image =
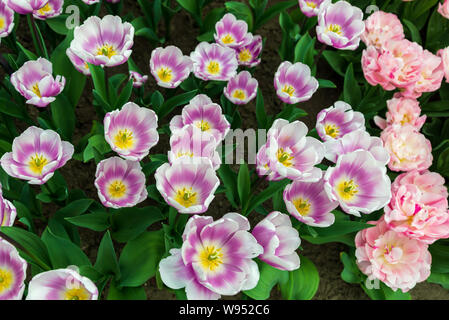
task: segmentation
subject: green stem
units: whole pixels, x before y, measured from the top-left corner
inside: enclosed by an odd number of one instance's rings
[[[314,62],[312,66],[317,66],[318,62],[327,46],[327,45],[323,43],[317,55],[314,60]]]
[[[29,24],[31,26],[33,41],[37,50],[36,43],[35,43],[36,41],[39,48],[40,52],[40,54],[39,55],[44,57],[47,59],[49,59],[48,53],[43,39],[37,27],[36,20],[35,20],[33,15],[31,14],[27,16]]]

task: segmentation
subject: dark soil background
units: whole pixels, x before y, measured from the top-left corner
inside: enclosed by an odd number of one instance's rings
[[[359,286],[346,283],[339,277],[343,267],[338,255],[347,249],[345,245],[337,243],[313,245],[303,240],[300,254],[312,260],[318,269],[320,277],[320,284],[315,299],[369,299]],[[266,39],[262,54],[262,62],[255,70],[254,74],[264,95],[265,107],[268,114],[273,115],[281,112],[282,102],[277,98],[273,84],[273,77],[281,61],[277,52],[280,46],[282,33],[277,17],[255,32]],[[322,58],[318,65],[318,78],[333,80],[337,85],[337,89],[319,89],[310,101],[302,103],[300,107],[308,112],[308,116],[301,119],[311,129],[315,126],[316,114],[321,110],[328,107],[337,101],[342,91],[342,80]],[[191,16],[182,10],[172,18],[171,39],[162,45],[174,45],[180,48],[188,56],[198,43],[196,38],[199,34],[199,30]],[[98,199],[94,185],[95,169],[95,162],[83,163],[72,159],[60,170],[71,189],[83,189],[89,198]],[[77,124],[73,143],[76,145],[83,136],[90,132],[94,120],[102,122],[96,115],[92,102],[92,81],[88,78],[84,92],[76,109]],[[149,71],[149,59],[154,46],[146,39],[135,36],[132,58],[144,74],[149,75],[149,80],[145,85],[145,93],[157,90],[164,94],[164,89],[157,86]],[[411,292],[413,299],[449,299],[449,292],[437,284],[420,283]],[[80,228],[82,248],[94,262],[102,234]],[[233,210],[223,193],[217,195],[205,214],[218,218]],[[242,129],[257,128],[255,112],[255,99],[251,103],[238,107],[242,117]],[[148,299],[174,299],[175,295],[166,290],[159,290],[153,278],[146,284]],[[29,49],[33,50],[31,39],[23,18],[16,34],[19,42]],[[169,148],[169,136],[161,135],[159,144],[151,150],[151,154],[166,153]],[[136,16],[142,15],[136,0],[123,0],[124,4],[124,13],[131,12]],[[205,15],[211,8],[223,6],[225,1],[212,1],[204,11]],[[128,73],[126,64],[111,69],[111,74],[120,73]],[[43,204],[44,211],[50,215],[56,211],[56,206]],[[159,124],[168,123],[173,115],[180,113],[181,107]],[[279,293],[275,288],[272,293],[272,299],[282,299]],[[252,224],[261,219],[253,212],[250,218]],[[37,114],[36,107],[29,106],[29,113]],[[139,207],[151,204],[150,199],[139,205]],[[269,0],[269,6],[281,0]],[[153,177],[146,185],[155,183]],[[160,33],[164,32],[162,23]],[[118,244],[117,249],[122,248]]]

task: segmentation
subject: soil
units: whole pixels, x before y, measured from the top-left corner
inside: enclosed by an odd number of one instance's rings
[[[359,286],[346,283],[339,277],[343,267],[339,258],[340,252],[348,250],[345,245],[336,243],[314,245],[303,241],[302,246],[303,250],[300,254],[312,260],[319,270],[320,282],[315,299],[370,299]],[[277,98],[273,85],[273,77],[281,61],[277,52],[281,42],[281,31],[277,17],[259,29],[256,33],[267,39],[262,54],[262,62],[255,70],[254,74],[264,95],[265,107],[268,114],[274,115],[282,111],[282,102]],[[310,129],[314,128],[317,113],[337,101],[342,91],[342,79],[321,59],[318,65],[318,78],[333,80],[337,85],[337,89],[319,89],[310,100],[301,104],[301,108],[307,111],[308,115],[301,119]],[[189,14],[182,10],[173,17],[172,23],[171,38],[162,46],[175,45],[187,55],[195,48],[198,42],[196,38],[199,34],[199,29]],[[72,160],[60,170],[67,182],[70,189],[83,189],[89,198],[98,199],[94,185],[95,167],[94,162],[84,163]],[[76,110],[77,124],[73,143],[76,145],[81,138],[90,131],[94,120],[99,121],[92,104],[92,84],[89,78]],[[149,75],[149,80],[145,85],[145,93],[157,90],[164,94],[164,90],[157,86],[149,71],[149,61],[154,45],[144,38],[135,37],[132,57],[134,61],[143,72]],[[449,292],[437,284],[421,283],[411,290],[411,294],[414,299],[449,299]],[[102,234],[80,228],[82,248],[94,262]],[[222,192],[217,195],[206,214],[218,218],[233,210],[225,196]],[[257,128],[255,113],[255,100],[239,108],[242,119],[242,129]],[[175,295],[167,290],[158,290],[154,278],[145,284],[149,299],[174,299]],[[32,51],[32,43],[25,23],[21,23],[17,32],[18,40]],[[166,153],[169,148],[169,136],[161,135],[159,144],[151,150],[151,154]],[[121,0],[125,2],[124,12],[133,12],[134,16],[142,15],[135,0]],[[110,74],[127,73],[127,64],[113,68]],[[212,8],[222,6],[225,1],[212,1],[205,10],[205,13]],[[179,107],[175,112],[161,122],[160,126],[168,123],[173,115],[181,112]],[[52,214],[56,208],[43,204],[45,212]],[[272,293],[272,299],[282,299],[276,289]],[[252,222],[258,221],[260,217],[253,213]],[[138,206],[148,206],[152,202],[148,200]],[[269,5],[279,2],[279,0],[270,0]],[[146,184],[154,183],[153,177]],[[161,24],[161,35],[164,30]],[[234,299],[240,296],[228,298]]]

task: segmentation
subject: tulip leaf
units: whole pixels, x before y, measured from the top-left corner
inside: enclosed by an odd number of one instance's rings
[[[108,295],[107,296],[107,300],[147,300],[147,296],[145,290],[143,286],[135,287],[124,287],[118,288],[114,281],[112,281],[109,287]]]
[[[258,300],[265,300],[269,298],[272,290],[274,286],[281,283],[285,283],[288,279],[288,272],[286,271],[280,270],[271,266],[266,263],[259,260],[255,260],[258,264],[259,269],[260,273],[260,278],[258,282],[256,287],[251,290],[243,291],[246,295],[253,299]]]
[[[288,272],[288,281],[280,284],[281,291],[283,299],[294,300],[308,300],[312,299],[317,292],[320,278],[317,270],[314,264],[307,257],[301,256],[301,265],[299,269],[292,271]]]
[[[242,209],[242,213],[244,216],[247,212],[246,211],[247,205],[251,191],[251,181],[249,172],[247,164],[243,163],[245,164],[240,165],[239,174],[238,172],[237,181],[237,189]]]
[[[114,275],[119,278],[120,274],[120,271],[118,263],[117,258],[109,231],[107,231],[104,235],[101,241],[98,249],[97,258],[95,263],[94,268],[103,274],[109,274]]]

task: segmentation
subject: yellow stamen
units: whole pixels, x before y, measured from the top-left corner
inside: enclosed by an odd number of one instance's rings
[[[128,131],[128,129],[123,129],[125,130],[119,130],[114,139],[115,146],[118,148],[123,149],[130,149],[133,145],[134,144],[133,133],[132,131]]]
[[[292,162],[292,161],[294,158],[291,154],[283,150],[283,148],[279,148],[277,152],[277,157],[279,162],[283,164],[284,166],[289,167],[293,165]]]
[[[172,78],[172,71],[170,68],[166,67],[163,67],[158,70],[157,74],[160,80],[164,82],[170,82],[170,81]]]
[[[281,90],[286,93],[290,96],[292,96],[294,94],[295,90],[293,86],[289,85],[284,85],[283,89]]]
[[[180,157],[187,156],[192,157],[194,156],[193,152],[178,152],[177,155],[178,159]]]
[[[220,65],[219,63],[215,61],[211,61],[207,67],[208,72],[213,75],[215,75],[219,73],[220,71]]]
[[[342,27],[340,25],[336,24],[330,24],[328,27],[328,31],[335,33],[339,35],[340,35],[344,34],[342,32]]]
[[[202,120],[197,122],[196,123],[196,127],[197,127],[203,131],[209,131],[211,128],[210,124],[206,121]]]
[[[38,155],[37,153],[33,156],[31,156],[29,163],[29,167],[32,172],[36,174],[42,174],[43,169],[45,165],[46,165],[48,161],[43,155]]]
[[[180,189],[176,192],[175,201],[176,201],[183,206],[187,208],[197,203],[197,193],[192,191],[192,187],[188,188],[184,187],[185,188]]]
[[[311,203],[306,199],[300,198],[298,198],[293,200],[293,204],[297,210],[300,215],[304,217],[308,215],[310,212]]]
[[[52,8],[50,4],[51,3],[47,3],[46,5],[38,10],[38,14],[41,15],[45,15],[47,13],[52,11]]]
[[[324,129],[326,134],[327,135],[333,138],[337,138],[339,135],[339,127],[333,124],[326,124]]]
[[[222,42],[225,44],[230,44],[234,42],[235,41],[233,37],[229,34],[228,34],[222,38]]]
[[[4,30],[3,29],[5,26],[6,25],[5,18],[1,17],[0,18],[0,30]]]
[[[104,46],[99,47],[97,51],[97,55],[102,55],[107,57],[110,58],[116,54],[115,48],[111,45],[107,44],[102,45]]]
[[[317,5],[315,2],[311,1],[306,1],[306,5],[309,7],[310,7],[314,9],[318,6]]]
[[[32,86],[31,91],[39,97],[41,97],[40,88],[39,90],[39,85],[40,84],[36,83]]]
[[[209,269],[207,270],[213,271],[217,269],[223,262],[223,253],[221,252],[221,248],[217,248],[214,246],[206,246],[202,252],[200,254],[199,259],[204,269]]]
[[[239,54],[239,60],[242,62],[247,62],[251,60],[252,56],[249,50],[250,49],[246,49],[242,50]]]
[[[351,200],[358,192],[358,185],[354,183],[353,179],[349,180],[350,181],[345,180],[341,182],[336,186],[338,194],[339,194],[342,199],[347,200]]]
[[[4,292],[6,290],[10,289],[14,282],[15,278],[13,272],[9,271],[11,270],[4,269],[0,269],[0,294]]]
[[[65,293],[65,300],[89,300],[90,296],[89,292],[83,287],[78,288],[68,289]]]
[[[241,100],[245,100],[246,96],[244,91],[240,89],[236,89],[238,90],[235,90],[232,96],[237,99]]]
[[[124,196],[125,196],[127,189],[126,185],[121,181],[119,180],[115,180],[109,185],[108,190],[109,194],[111,197],[116,199],[121,198]]]

